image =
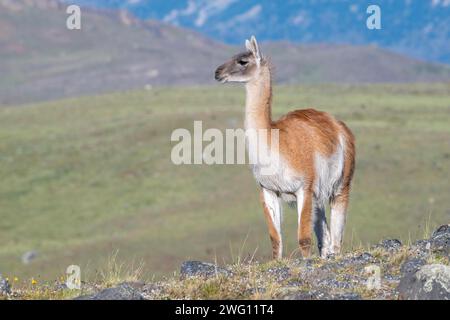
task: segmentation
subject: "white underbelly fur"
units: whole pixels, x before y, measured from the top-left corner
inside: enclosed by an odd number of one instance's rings
[[[254,177],[259,184],[265,188],[281,194],[293,194],[303,186],[303,177],[297,174],[288,164],[279,153],[278,150],[269,150],[268,145],[260,142],[258,150],[256,147],[257,142],[248,136],[247,142],[249,151],[253,149],[253,152],[249,152],[249,157]],[[255,154],[257,149],[260,156],[264,154],[263,161]],[[295,195],[292,201],[295,201]]]
[[[262,187],[279,193],[284,201],[289,202],[296,202],[295,193],[304,186],[304,181],[303,177],[290,167],[281,155],[273,154],[276,152],[268,152],[267,149],[263,151],[267,155],[263,164],[258,162],[256,158],[249,154],[250,162],[251,160],[253,174],[256,180]],[[345,143],[343,137],[339,136],[339,143],[335,152],[329,157],[325,157],[318,153],[315,156],[315,167],[316,175],[315,184],[313,188],[315,200],[324,206],[332,196],[339,192],[342,183],[344,163],[344,155]],[[248,140],[249,150],[251,150],[253,141]],[[267,174],[268,162],[270,163],[270,170],[271,174]]]

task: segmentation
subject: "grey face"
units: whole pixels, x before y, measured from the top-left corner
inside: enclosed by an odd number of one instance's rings
[[[257,66],[253,53],[249,51],[238,54],[229,61],[218,67],[215,73],[215,79],[221,83],[230,82],[248,82],[253,76],[256,70]]]
[[[260,66],[262,60],[259,48],[257,43],[255,37],[252,36],[251,41],[246,40],[246,45],[247,51],[236,55],[229,61],[220,66],[216,70],[215,75],[215,79],[221,83],[230,82],[247,82],[251,80],[256,76]]]

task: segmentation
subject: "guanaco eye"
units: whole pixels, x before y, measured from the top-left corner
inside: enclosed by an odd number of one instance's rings
[[[244,60],[240,60],[239,59],[238,64],[242,66],[246,66],[248,63],[249,62]]]

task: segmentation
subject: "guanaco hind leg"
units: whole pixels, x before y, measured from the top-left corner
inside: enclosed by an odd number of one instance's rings
[[[263,206],[265,216],[269,231],[270,238],[272,243],[273,255],[273,259],[281,259],[282,255],[282,243],[281,228],[282,210],[280,200],[277,195],[277,194],[269,190],[263,188],[261,192],[261,199]]]
[[[298,224],[298,241],[300,250],[304,258],[308,258],[311,254],[311,250],[312,218],[312,199],[313,195],[312,191],[300,189],[296,194],[297,198]]]
[[[344,192],[335,197],[335,198],[331,203],[331,214],[330,218],[331,238],[331,253],[336,254],[340,254],[343,238],[344,229],[346,220],[346,215],[348,204],[349,197],[348,196],[348,190],[344,190]]]
[[[317,242],[320,255],[322,258],[326,258],[331,252],[331,238],[326,219],[326,214],[324,206],[320,204],[316,204],[314,211],[315,211],[314,218],[314,228],[317,239]]]

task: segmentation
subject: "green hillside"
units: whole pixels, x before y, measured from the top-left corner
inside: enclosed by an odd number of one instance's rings
[[[204,120],[204,127],[228,128],[242,125],[244,93],[241,88],[227,87],[200,88],[158,89],[60,101],[0,109],[0,271],[6,276],[57,278],[69,264],[80,264],[84,273],[93,276],[97,267],[103,265],[112,253],[119,249],[119,258],[128,261],[144,261],[146,276],[166,274],[176,269],[180,262],[189,259],[227,261],[256,252],[256,258],[268,259],[271,249],[258,198],[258,191],[249,169],[246,165],[174,166],[170,159],[172,130],[178,128],[193,129],[193,120]],[[429,85],[315,86],[276,87],[274,112],[279,115],[295,107],[316,107],[330,112],[349,124],[357,138],[357,166],[346,235],[347,248],[394,236],[403,240],[421,238],[427,220],[432,224],[448,223],[450,216],[449,182],[450,162],[450,84]],[[288,208],[284,222],[286,252],[289,256],[296,248],[296,214]],[[39,252],[37,258],[27,265],[21,263],[22,254],[31,250]]]

